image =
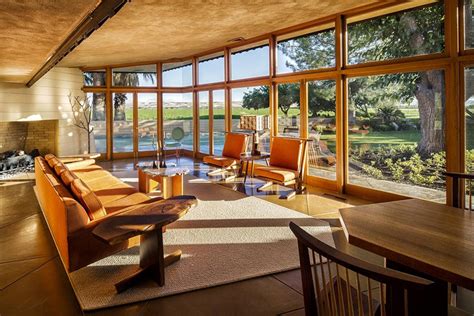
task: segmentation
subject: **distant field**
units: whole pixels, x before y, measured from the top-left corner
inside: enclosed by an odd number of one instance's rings
[[[192,120],[192,112],[193,112],[191,108],[171,108],[167,109],[164,109],[164,120]],[[251,110],[242,108],[232,107],[232,115],[234,119],[237,118],[237,119],[243,114],[268,115],[269,113],[268,109]],[[138,120],[150,120],[156,118],[156,109],[150,108],[146,108],[142,109],[139,109],[138,116]],[[214,117],[218,119],[223,119],[225,115],[225,108],[215,108],[214,111]],[[132,120],[133,113],[132,109],[126,108],[126,114],[127,120]],[[290,109],[289,114],[290,116],[299,115],[299,109]],[[208,118],[208,108],[203,108],[203,115],[199,116],[202,118]]]
[[[372,131],[365,135],[359,134],[349,134],[349,142],[351,147],[357,147],[366,144],[377,146],[383,145],[416,144],[420,139],[421,135],[419,131],[409,130],[411,131],[399,131],[377,132]],[[192,120],[192,108],[169,108],[164,110],[164,120]],[[247,114],[268,115],[268,109],[252,110],[245,109],[238,107],[232,107],[233,119],[238,119],[243,114]],[[156,118],[156,109],[149,108],[139,109],[139,120],[151,120]],[[466,139],[468,148],[474,148],[474,124],[467,125],[467,135]],[[418,109],[414,108],[404,108],[400,110],[405,114],[405,118],[414,119],[419,119],[419,114]],[[225,111],[222,107],[214,109],[214,115],[216,119],[223,119]],[[321,139],[327,141],[330,147],[334,147],[334,135],[322,135]],[[201,108],[202,112],[201,119],[208,119],[208,108]],[[290,109],[289,116],[299,116],[299,109]],[[126,113],[128,121],[132,119],[132,110],[127,108]]]

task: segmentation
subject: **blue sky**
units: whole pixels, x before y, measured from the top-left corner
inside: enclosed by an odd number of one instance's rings
[[[232,55],[231,66],[232,79],[239,79],[264,76],[268,76],[269,70],[269,46],[263,46],[255,49]],[[199,65],[199,83],[205,83],[220,82],[224,80],[224,59],[222,57],[202,62]],[[188,66],[183,67],[163,72],[163,85],[166,87],[173,87],[188,86],[192,84],[192,68],[189,64]],[[182,94],[163,94],[164,102],[191,102],[192,98],[192,93],[186,93]],[[279,73],[292,72],[286,65],[288,57],[278,50],[277,60]],[[233,101],[241,101],[244,93],[253,88],[241,88],[232,90],[232,97]],[[140,86],[151,86],[155,85],[151,81],[140,76]],[[224,102],[224,96],[223,91],[218,93],[213,97],[217,101]],[[157,99],[150,95],[150,101]],[[147,100],[145,96],[139,100]]]

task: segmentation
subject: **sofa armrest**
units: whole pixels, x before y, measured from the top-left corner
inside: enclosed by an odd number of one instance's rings
[[[85,160],[70,162],[71,163],[66,163],[67,168],[72,171],[93,165],[95,164],[95,159],[83,159]]]

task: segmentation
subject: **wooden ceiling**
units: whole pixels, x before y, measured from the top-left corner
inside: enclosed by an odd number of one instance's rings
[[[26,83],[48,59],[85,16],[97,6],[100,0],[83,0],[79,1],[63,0],[30,0],[26,1],[16,0],[3,0],[0,7],[0,82]]]
[[[134,0],[125,5],[120,11],[61,61],[58,65],[68,67],[91,67],[181,58],[229,44],[229,40],[239,37],[250,38],[341,12],[372,3],[388,1],[366,0],[286,0],[269,1],[263,0],[204,1],[166,0]]]

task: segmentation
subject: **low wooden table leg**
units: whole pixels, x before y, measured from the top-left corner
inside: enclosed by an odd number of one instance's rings
[[[161,185],[162,197],[165,199],[167,199],[173,196],[173,194],[172,189],[173,191],[172,183],[172,179],[169,177],[163,177],[162,180]]]
[[[140,242],[140,260],[139,269],[134,274],[115,284],[117,293],[120,293],[131,287],[147,277],[152,279],[157,282],[159,286],[163,286],[165,283],[165,273],[164,268],[167,266],[180,260],[182,252],[178,250],[165,257],[164,258],[163,239],[163,234],[161,229],[158,229],[141,235]]]
[[[171,178],[172,186],[172,192],[171,196],[183,195],[184,190],[183,175],[181,174],[177,174],[179,175],[174,176]]]
[[[441,280],[436,280],[431,276],[420,272],[390,260],[386,259],[385,262],[386,267],[389,268],[425,278],[434,281],[434,284],[428,290],[423,293],[411,293],[408,297],[408,315],[439,315],[441,316],[448,315],[448,283]],[[402,293],[387,287],[387,310],[389,311],[397,308],[397,306],[390,306],[390,301],[400,302]]]

